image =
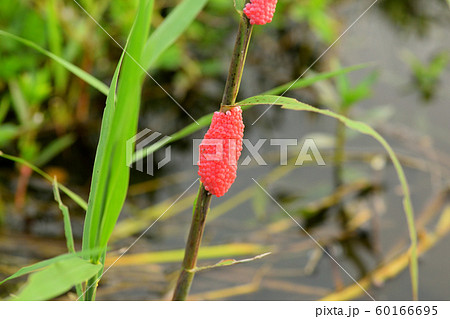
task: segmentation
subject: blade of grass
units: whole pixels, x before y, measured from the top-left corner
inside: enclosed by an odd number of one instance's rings
[[[95,246],[95,237],[93,241],[90,236],[90,232],[93,231],[94,237],[98,229],[98,222],[94,227],[92,221],[94,214],[101,215],[100,208],[105,204],[101,201],[105,201],[106,183],[109,169],[108,156],[112,156],[107,151],[106,145],[111,134],[113,117],[116,107],[116,90],[119,74],[125,53],[123,52],[115,71],[107,99],[101,126],[100,136],[95,159],[90,192],[89,197],[93,199],[89,201],[85,221],[83,235],[83,251],[91,248]],[[98,209],[94,209],[98,206]]]
[[[258,105],[262,104],[273,105],[281,105],[283,109],[288,109],[300,111],[307,111],[322,114],[337,119],[351,129],[374,138],[384,147],[392,161],[400,182],[403,192],[403,205],[408,227],[411,243],[410,247],[411,251],[410,270],[413,297],[416,301],[418,297],[418,272],[417,249],[417,235],[414,222],[414,215],[410,195],[409,187],[402,167],[394,151],[384,138],[368,125],[362,122],[356,121],[330,111],[330,110],[319,109],[303,103],[291,98],[276,96],[262,95],[247,99],[237,104],[242,105]]]
[[[205,270],[209,270],[211,269],[230,266],[238,264],[246,263],[260,259],[265,257],[271,254],[271,252],[267,252],[253,257],[240,260],[230,259],[221,260],[221,261],[213,265],[198,267],[195,268],[194,271],[197,272]]]
[[[230,244],[200,247],[198,258],[201,260],[220,258],[229,258],[249,255],[260,254],[268,250],[268,247],[255,244],[245,243],[234,243]],[[147,264],[170,263],[183,261],[184,249],[178,249],[176,250],[172,250],[153,252],[125,255],[120,258],[115,264],[115,266],[140,265]],[[106,259],[106,264],[109,265],[116,261],[117,257],[115,256],[108,256]]]
[[[58,296],[66,292],[74,286],[83,282],[99,271],[101,265],[99,264],[95,265],[85,260],[78,257],[72,257],[72,258],[56,262],[44,269],[31,275],[26,284],[17,296],[12,300],[21,301],[48,300]]]
[[[81,252],[73,253],[69,253],[61,255],[45,260],[36,263],[29,266],[22,267],[16,272],[10,276],[1,281],[0,280],[0,285],[10,280],[35,272],[51,265],[57,262],[75,257],[77,256],[82,258],[87,256],[88,258],[91,254],[99,252],[94,250],[92,251]]]
[[[99,247],[106,251],[106,247],[123,205],[127,193],[129,177],[129,168],[126,161],[126,142],[136,134],[140,103],[140,98],[144,72],[140,66],[143,47],[148,34],[153,7],[153,0],[140,0],[135,20],[124,51],[116,69],[108,95],[96,155],[83,235],[83,251]],[[99,273],[88,281],[85,300],[95,300],[96,285],[102,273]],[[105,253],[91,256],[91,262],[95,263],[104,258]]]
[[[185,0],[175,7],[169,15],[165,18],[163,22],[150,36],[147,41],[142,56],[142,64],[145,69],[149,69],[162,53],[171,46],[188,27],[209,0]]]
[[[36,166],[42,166],[48,163],[52,159],[64,150],[75,142],[75,136],[72,134],[68,134],[58,138],[49,143],[45,148],[40,151],[36,159],[33,161]]]
[[[69,71],[95,88],[103,94],[107,95],[109,90],[108,86],[93,76],[71,63],[43,48],[31,41],[20,37],[0,29],[0,35],[14,40],[23,44],[43,54],[52,59],[61,65]]]
[[[53,190],[55,201],[57,202],[63,216],[64,231],[66,240],[67,248],[69,253],[76,253],[75,249],[73,236],[71,222],[68,207],[64,205],[61,199],[59,191],[58,184],[56,178],[53,181]],[[82,285],[79,283],[75,285],[77,294],[80,297],[82,294]]]
[[[15,125],[10,123],[1,123],[0,128],[0,147],[1,147],[8,143],[20,135],[22,131],[20,126]]]
[[[16,79],[11,79],[8,83],[9,88],[11,95],[13,109],[21,125],[26,126],[30,126],[30,116],[29,112],[30,108],[28,103],[25,98],[21,89]]]
[[[63,42],[61,34],[61,28],[58,17],[57,12],[57,7],[56,0],[47,1],[46,14],[47,12],[47,28],[49,43],[50,50],[57,56],[62,56],[62,48]],[[52,64],[54,75],[55,81],[55,85],[58,92],[62,92],[66,86],[67,82],[67,73],[65,69],[60,65],[55,61],[53,61],[57,63]]]
[[[7,116],[10,106],[9,98],[6,97],[8,96],[5,96],[1,99],[0,104],[0,124],[2,124],[5,119],[6,115]]]
[[[137,127],[137,121],[140,103],[141,80],[143,76],[143,72],[130,56],[124,55],[116,70],[108,97],[95,160],[92,185],[91,189],[85,228],[86,232],[83,241],[87,244],[86,248],[92,248],[98,246],[105,246],[109,238],[123,204],[128,187],[129,169],[126,164],[126,141],[135,135]],[[142,52],[143,44],[147,36],[153,2],[141,0],[136,19],[130,35],[126,50],[138,62]],[[117,84],[117,99],[115,94]]]
[[[53,181],[53,188],[54,198],[56,202],[57,202],[63,216],[64,228],[64,229],[68,251],[70,253],[75,253],[75,249],[70,218],[68,207],[64,205],[61,199],[59,191],[58,184],[56,178]]]

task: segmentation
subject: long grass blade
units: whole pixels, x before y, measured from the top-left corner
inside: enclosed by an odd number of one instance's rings
[[[34,272],[38,271],[55,263],[61,261],[75,257],[82,257],[80,258],[88,257],[92,254],[100,252],[98,249],[96,250],[81,252],[64,254],[45,260],[36,263],[29,266],[22,267],[16,272],[10,276],[1,281],[0,280],[0,285],[10,280],[15,279]]]
[[[68,207],[64,205],[61,199],[58,186],[56,179],[54,179],[53,182],[53,190],[55,201],[57,202],[63,216],[64,227],[64,231],[66,239],[67,248],[69,253],[75,253],[75,249],[73,236],[72,229],[69,212]]]
[[[83,233],[83,250],[89,250],[93,248],[103,248],[103,253],[94,255],[90,258],[92,263],[104,262],[107,244],[120,213],[127,193],[129,178],[129,168],[127,164],[127,141],[133,138],[136,133],[140,104],[140,97],[144,72],[140,66],[143,47],[148,35],[153,4],[153,0],[140,0],[135,20],[123,52],[114,74],[111,86],[108,93],[96,155],[90,192]],[[84,296],[85,300],[94,300],[98,279],[101,275],[100,271],[96,276],[90,278],[87,284],[87,289]]]
[[[151,35],[148,39],[145,46],[142,57],[142,64],[145,69],[149,69],[161,54],[172,45],[187,28],[206,4],[209,0],[185,0],[174,8],[172,12],[165,18],[163,22]]]
[[[146,264],[169,263],[178,262],[182,261],[184,254],[184,249],[178,249],[176,250],[172,250],[153,252],[125,255],[116,262],[117,256],[108,256],[106,260],[107,265],[111,264],[115,262],[114,266],[139,265]],[[200,248],[198,257],[200,260],[204,260],[218,258],[231,258],[241,256],[245,256],[264,253],[270,248],[265,246],[248,243],[232,243],[230,244],[212,246],[205,246]]]
[[[136,134],[140,102],[140,96],[143,71],[135,61],[139,62],[145,40],[147,37],[153,3],[153,1],[140,1],[140,3],[136,19],[129,38],[126,49],[127,52],[120,61],[115,73],[108,96],[96,155],[89,203],[86,217],[85,230],[83,241],[83,248],[88,249],[96,247],[105,247],[108,241],[123,205],[128,188],[129,170],[126,161],[126,142]]]
[[[109,90],[108,86],[93,76],[71,63],[43,48],[31,41],[2,30],[0,30],[0,35],[11,39],[23,44],[45,55],[58,63],[69,71],[95,88],[103,94],[107,95]]]
[[[410,270],[413,296],[414,300],[418,298],[418,272],[417,249],[417,234],[414,221],[414,217],[409,188],[403,169],[394,151],[384,138],[368,125],[362,122],[353,120],[329,110],[319,109],[293,99],[284,97],[267,95],[261,95],[250,98],[238,103],[240,105],[259,105],[263,104],[268,105],[281,105],[283,109],[288,109],[300,111],[307,111],[322,114],[337,119],[351,129],[374,138],[384,147],[391,159],[398,176],[403,192],[403,205],[408,227],[411,243],[410,247],[411,251]]]
[[[56,177],[53,182],[53,189],[55,201],[57,202],[63,216],[64,230],[66,240],[67,248],[69,253],[76,253],[75,248],[72,229],[69,211],[67,206],[63,204],[60,195],[58,185]],[[80,283],[75,284],[77,295],[80,297],[82,294],[82,287]]]
[[[38,272],[31,274],[26,284],[19,293],[13,300],[22,301],[49,300],[66,292],[74,286],[83,282],[98,272],[102,265],[99,264],[95,265],[79,257],[72,257],[72,258],[55,262],[48,267]]]

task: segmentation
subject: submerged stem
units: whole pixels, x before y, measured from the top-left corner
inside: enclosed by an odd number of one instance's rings
[[[193,214],[190,231],[186,245],[184,259],[182,265],[182,269],[177,282],[172,300],[186,300],[194,277],[197,260],[198,251],[200,246],[206,222],[206,218],[209,208],[212,196],[204,187],[201,182],[199,189],[193,208]],[[220,111],[225,112],[235,103],[239,89],[252,30],[252,26],[246,16],[242,13],[240,21],[239,28],[235,44],[226,84],[221,104]]]

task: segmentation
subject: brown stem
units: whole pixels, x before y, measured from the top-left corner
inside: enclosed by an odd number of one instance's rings
[[[173,300],[185,300],[188,294],[194,275],[198,252],[201,242],[205,226],[206,218],[211,200],[212,196],[209,192],[206,191],[202,183],[201,182],[199,189],[196,201],[195,200],[193,217],[187,243],[186,242],[185,254],[182,266],[182,270],[177,283],[173,298]]]
[[[172,300],[186,300],[195,274],[198,252],[201,242],[206,222],[206,218],[209,208],[212,196],[204,187],[201,182],[199,189],[194,205],[191,226],[185,250],[185,255],[182,265],[182,269],[177,282]],[[252,31],[252,26],[246,16],[242,14],[231,62],[220,109],[220,111],[225,112],[235,103],[239,89],[249,43]]]

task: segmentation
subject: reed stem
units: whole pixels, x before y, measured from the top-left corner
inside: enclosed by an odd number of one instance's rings
[[[209,192],[205,190],[204,185],[200,183],[197,197],[194,203],[191,226],[186,245],[184,258],[180,275],[179,275],[172,300],[179,301],[186,300],[195,274],[197,261],[198,252],[201,242],[212,196]],[[252,30],[252,26],[246,16],[242,13],[240,22],[228,75],[221,104],[220,111],[225,112],[234,105],[239,89]]]

